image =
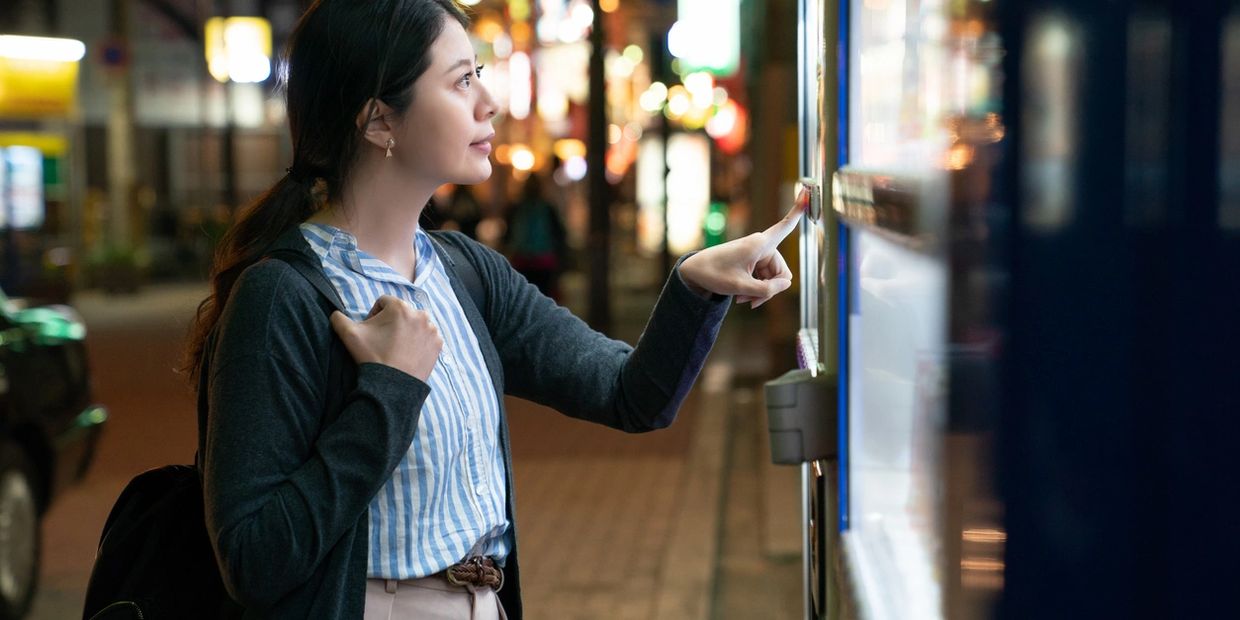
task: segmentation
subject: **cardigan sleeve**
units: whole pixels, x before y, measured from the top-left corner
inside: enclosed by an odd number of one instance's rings
[[[731,297],[717,296],[705,299],[690,290],[679,275],[680,259],[670,274],[636,347],[603,335],[541,293],[493,250],[474,245],[490,301],[485,316],[503,365],[507,393],[550,406],[567,415],[630,432],[644,432],[670,425],[702,368],[731,302]]]
[[[327,353],[317,342],[331,342],[322,331],[327,318],[308,292],[299,295],[299,275],[276,261],[252,269],[240,278],[222,316],[220,333],[209,371],[207,431],[202,456],[205,515],[209,535],[227,590],[240,604],[259,610],[267,609],[307,579],[343,534],[356,525],[412,440],[421,407],[431,388],[403,371],[379,364],[359,364],[356,387],[345,397],[340,413],[324,426],[327,387],[322,379]]]

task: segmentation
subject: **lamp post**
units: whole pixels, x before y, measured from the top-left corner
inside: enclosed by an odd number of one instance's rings
[[[609,276],[610,256],[610,193],[605,171],[607,140],[606,96],[604,66],[603,27],[604,15],[598,0],[594,0],[593,25],[589,38],[591,46],[589,65],[588,142],[587,158],[588,168],[590,261],[589,270],[588,323],[597,330],[605,332],[609,330],[611,323]]]
[[[225,126],[221,142],[221,170],[225,200],[230,209],[235,209],[239,204],[235,160],[234,83],[261,83],[271,75],[272,33],[270,22],[260,17],[231,15],[231,3],[224,0],[222,6],[224,16],[210,18],[206,24],[204,40],[209,73],[224,86]]]
[[[109,107],[107,128],[109,199],[111,211],[109,219],[108,244],[114,250],[119,251],[130,248],[132,242],[130,215],[134,193],[135,173],[132,80],[129,58],[129,26],[130,0],[112,0],[110,15],[110,33],[112,44],[105,56],[115,50],[119,58],[104,57],[111,71],[108,89]]]
[[[672,269],[672,257],[669,245],[669,211],[667,174],[668,176],[667,155],[671,132],[667,116],[661,110],[657,115],[656,119],[661,147],[660,163],[658,167],[660,182],[662,189],[662,215],[661,219],[662,237],[660,248],[660,277],[666,278]],[[651,66],[654,80],[664,84],[671,84],[670,64],[666,48],[668,26],[664,13],[660,11],[656,28],[650,44],[651,54]]]

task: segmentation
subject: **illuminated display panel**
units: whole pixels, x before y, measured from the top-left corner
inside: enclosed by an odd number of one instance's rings
[[[853,306],[849,315],[849,421],[850,529],[846,535],[862,602],[872,618],[927,617],[926,612],[941,608],[940,586],[936,570],[939,548],[936,522],[938,453],[941,437],[945,290],[945,269],[940,262],[865,230],[853,232]]]
[[[45,215],[43,165],[43,155],[37,148],[23,146],[13,146],[0,149],[0,230],[11,225],[18,229],[33,229],[42,226]]]
[[[942,618],[950,590],[943,510],[946,483],[944,454],[949,354],[948,312],[951,288],[946,240],[950,177],[973,166],[977,145],[997,141],[1003,134],[998,112],[997,38],[973,12],[977,3],[940,0],[854,0],[850,3],[849,58],[848,170],[898,181],[907,194],[896,193],[897,218],[882,207],[870,210],[900,228],[895,232],[880,221],[850,222],[848,292],[848,529],[844,534],[845,551],[861,615],[868,618]]]

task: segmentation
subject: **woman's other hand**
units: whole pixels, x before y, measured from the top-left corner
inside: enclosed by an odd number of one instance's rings
[[[791,286],[792,275],[783,257],[778,251],[778,246],[797,226],[809,196],[803,192],[786,216],[767,230],[700,251],[682,262],[679,269],[681,277],[694,292],[704,296],[709,293],[735,296],[737,303],[749,302],[755,309]]]
[[[442,337],[427,313],[416,309],[403,300],[390,295],[383,295],[377,299],[367,318],[358,323],[337,310],[331,317],[331,324],[357,363],[377,363],[389,366],[427,382],[443,346]]]

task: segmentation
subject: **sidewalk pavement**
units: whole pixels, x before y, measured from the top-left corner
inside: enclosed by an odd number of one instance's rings
[[[570,419],[524,401],[509,399],[526,611],[530,618],[581,619],[794,619],[800,614],[799,500],[785,481],[797,479],[795,468],[776,470],[769,462],[760,383],[773,375],[761,317],[743,306],[732,309],[701,377],[670,428],[637,437]],[[615,336],[634,343],[655,301],[654,289],[620,273],[613,281]],[[568,280],[564,287],[569,307],[583,297],[582,281]]]
[[[719,512],[726,452],[727,392],[731,379],[728,363],[709,363],[671,428],[636,436],[568,418],[544,407],[516,399],[508,399],[513,455],[525,609],[529,618],[582,619],[710,618],[721,519]],[[625,270],[613,279],[613,336],[635,343],[655,300],[655,288],[634,278],[632,270]],[[585,281],[570,276],[563,283],[566,304],[582,317]],[[711,360],[726,359],[715,351]]]

